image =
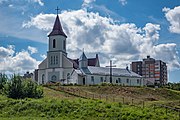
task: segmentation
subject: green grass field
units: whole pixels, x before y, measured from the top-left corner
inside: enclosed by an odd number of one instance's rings
[[[0,119],[3,120],[37,120],[44,120],[48,119],[67,120],[81,119],[86,120],[105,120],[103,119],[111,120],[115,119],[130,120],[145,120],[149,119],[154,120],[161,120],[165,119],[170,120],[179,120],[179,113],[174,111],[168,110],[166,115],[166,109],[158,107],[155,110],[153,107],[154,102],[157,102],[175,107],[180,106],[178,101],[180,97],[180,92],[172,90],[162,89],[155,90],[156,92],[152,89],[152,91],[146,88],[136,88],[132,87],[128,88],[121,88],[126,90],[127,95],[130,95],[129,91],[131,91],[132,96],[131,97],[135,94],[138,99],[142,96],[147,94],[152,95],[158,93],[164,95],[159,95],[159,98],[155,101],[149,101],[148,102],[143,109],[142,106],[126,105],[119,102],[107,102],[103,100],[98,100],[86,99],[75,96],[59,91],[57,91],[44,87],[44,97],[40,99],[21,99],[17,100],[8,98],[0,94]],[[121,93],[114,93],[112,92],[121,89],[117,87],[113,88],[105,86],[105,87],[101,86],[100,88],[96,86],[87,87],[75,86],[79,89],[90,92],[95,93],[101,93],[103,90],[105,94],[115,94],[120,97]],[[133,93],[133,91],[137,92],[138,93]],[[72,87],[71,85],[66,87]],[[114,89],[111,92],[110,89]],[[128,97],[125,94],[124,97]],[[140,89],[136,91],[136,89]]]

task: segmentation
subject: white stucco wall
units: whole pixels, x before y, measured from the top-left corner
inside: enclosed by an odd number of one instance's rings
[[[142,78],[138,77],[121,76],[120,76],[112,76],[112,83],[114,84],[118,84],[130,86],[143,86],[144,84],[144,82]],[[105,75],[87,75],[86,78],[87,83],[86,81],[86,83],[87,85],[100,84],[102,83],[101,78],[101,77],[103,78],[103,82],[111,83],[110,82],[110,77]],[[92,81],[91,76],[95,77],[94,78],[94,82]],[[118,80],[118,83],[116,83],[116,80]],[[120,78],[120,82],[119,80]]]
[[[60,35],[56,35],[54,36],[50,36],[49,39],[49,51],[56,51],[61,50],[65,52],[66,52],[66,48],[64,50],[63,46],[64,48],[63,44],[64,45],[64,41],[66,41],[66,39],[64,36]],[[57,40],[56,41],[56,46],[57,47],[53,48],[53,39]],[[65,48],[66,46],[65,44]],[[66,44],[66,42],[65,43]]]

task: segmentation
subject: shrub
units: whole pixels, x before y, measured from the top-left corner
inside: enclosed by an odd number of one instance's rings
[[[43,94],[43,90],[37,85],[38,84],[30,80],[24,80],[23,83],[23,97],[34,98],[41,98]]]
[[[30,80],[24,80],[19,76],[14,75],[9,82],[8,81],[4,87],[4,92],[7,96],[7,97],[15,99],[26,98],[39,98],[43,96],[43,90],[34,82]]]

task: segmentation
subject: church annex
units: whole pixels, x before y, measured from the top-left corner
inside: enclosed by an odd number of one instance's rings
[[[77,59],[72,59],[67,57],[66,44],[66,40],[67,36],[66,35],[63,31],[60,20],[58,15],[57,14],[56,19],[53,28],[50,34],[48,35],[49,39],[49,48],[47,52],[47,58],[39,64],[38,69],[35,70],[34,76],[34,80],[38,82],[38,84],[45,84],[49,82],[60,82],[64,84],[70,84],[70,83],[82,85],[99,84],[105,82],[109,83],[126,85],[131,86],[141,86],[145,85],[144,79],[139,75],[133,72],[128,69],[114,68],[112,68],[112,75],[110,80],[110,69],[106,67],[100,67],[100,63],[99,58],[97,53],[94,58],[87,58],[84,52],[82,52],[82,55]]]

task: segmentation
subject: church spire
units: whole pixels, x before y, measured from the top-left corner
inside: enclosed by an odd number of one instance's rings
[[[59,8],[57,7],[56,11],[57,9],[57,14],[55,22],[53,28],[52,32],[48,35],[48,37],[51,36],[57,35],[61,35],[67,38],[66,34],[64,33],[62,28],[61,23],[59,19],[58,12]]]

